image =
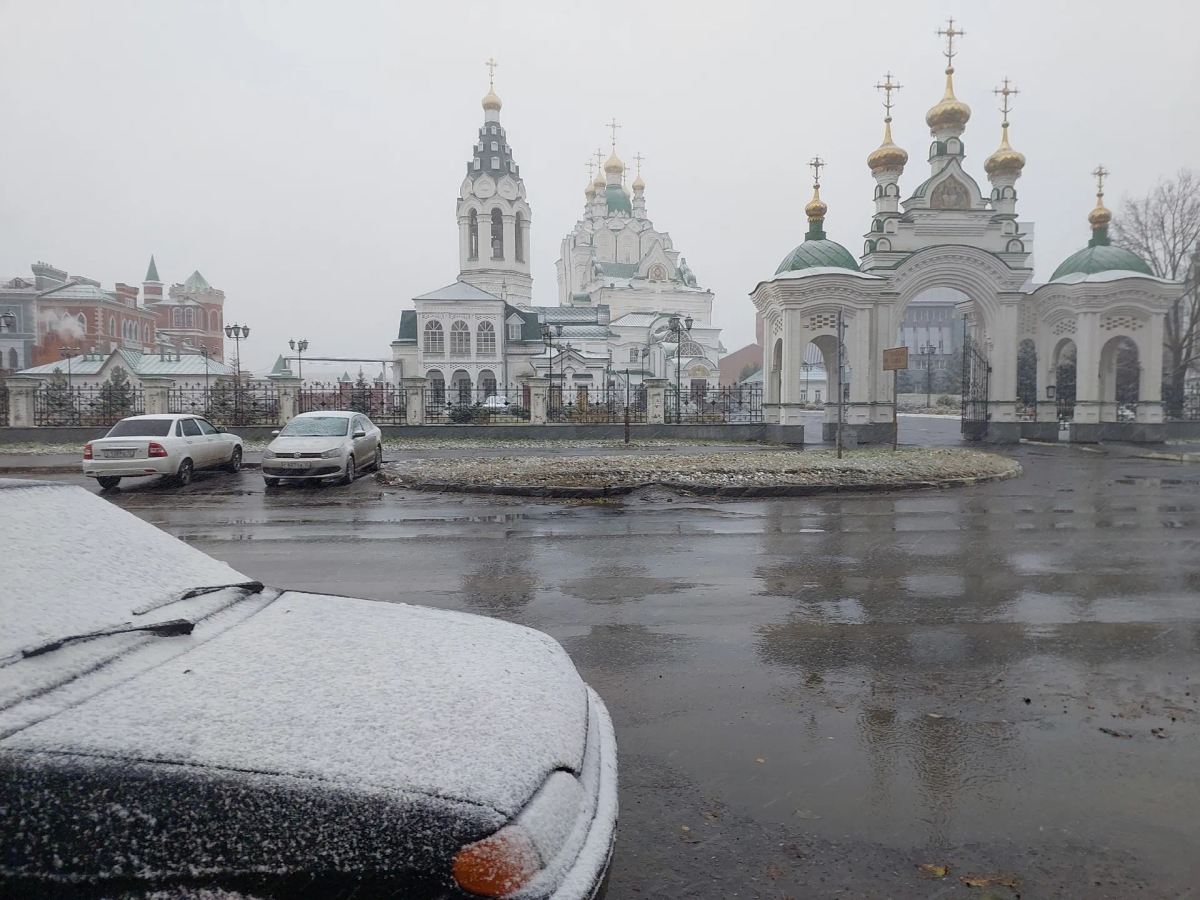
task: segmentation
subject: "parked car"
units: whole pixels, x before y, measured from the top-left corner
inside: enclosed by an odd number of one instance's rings
[[[371,467],[378,471],[382,464],[382,433],[364,414],[351,411],[321,411],[300,414],[279,430],[263,454],[262,471],[266,486],[275,486],[283,479],[339,480],[346,484],[353,482],[357,471]]]
[[[485,399],[482,404],[483,408],[490,411],[502,411],[509,407],[509,400],[504,396],[497,394],[493,394]]]
[[[46,482],[0,480],[0,543],[9,554],[0,609],[0,897],[78,898],[235,896],[245,898],[346,898],[592,900],[603,895],[617,821],[617,749],[609,714],[556,641],[541,632],[495,619],[411,605],[268,588],[84,489]]]
[[[243,441],[240,437],[212,424],[201,416],[168,414],[127,417],[116,423],[103,438],[88,442],[84,447],[82,467],[85,475],[96,479],[102,489],[114,489],[124,477],[171,476],[181,485],[188,485],[197,470],[221,467],[235,473],[241,469],[244,455]]]

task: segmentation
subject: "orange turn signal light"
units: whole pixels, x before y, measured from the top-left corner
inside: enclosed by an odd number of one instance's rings
[[[456,855],[453,865],[453,876],[458,885],[469,892],[486,897],[501,898],[520,888],[530,880],[542,866],[540,856],[528,834],[519,827],[512,825],[503,828],[489,837],[465,847]]]

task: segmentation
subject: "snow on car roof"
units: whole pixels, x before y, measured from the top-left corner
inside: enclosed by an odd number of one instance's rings
[[[405,604],[288,592],[249,619],[189,652],[115,686],[95,698],[30,727],[4,741],[5,749],[79,754],[81,758],[121,758],[218,768],[235,778],[238,771],[322,780],[365,793],[408,791],[485,805],[509,817],[519,811],[550,773],[559,768],[580,771],[588,719],[587,688],[560,644],[541,632],[489,618]]]
[[[4,548],[6,562],[0,599],[0,658],[64,636],[82,634],[131,621],[133,609],[156,603],[190,588],[250,581],[243,575],[82,488],[53,482],[0,479],[0,547]]]
[[[325,417],[348,417],[359,414],[353,411],[333,410],[324,410],[322,411],[312,411],[299,414],[293,418]]]

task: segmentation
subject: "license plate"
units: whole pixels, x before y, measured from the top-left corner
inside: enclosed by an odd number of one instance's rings
[[[283,468],[294,468],[298,469],[303,468],[307,468],[310,466],[310,462],[306,460],[279,460],[276,464]]]
[[[132,458],[135,453],[135,449],[114,449],[112,450],[104,450],[103,453],[104,458]]]

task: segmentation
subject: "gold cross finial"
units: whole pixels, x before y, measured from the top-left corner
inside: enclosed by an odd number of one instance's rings
[[[1009,97],[1018,94],[1019,90],[1010,87],[1010,79],[1006,77],[1003,81],[1003,87],[994,89],[993,93],[1002,97],[1003,104],[1000,110],[1004,115],[1004,125],[1008,124],[1007,117],[1011,109]]]
[[[623,127],[619,125],[614,117],[611,122],[606,125],[611,131],[612,135],[611,141],[613,153],[615,154],[615,142],[616,132],[618,128]]]
[[[954,39],[965,35],[965,31],[959,29],[955,29],[952,15],[948,21],[948,25],[946,29],[938,29],[937,35],[947,37],[947,48],[944,54],[947,58],[948,62],[948,66],[952,67],[952,60],[955,54],[953,47]]]
[[[603,164],[604,156],[602,150],[598,148],[595,152],[595,156],[597,161],[597,168],[601,168]]]
[[[1111,173],[1101,164],[1091,173],[1097,180],[1097,196],[1103,196],[1104,179]]]
[[[819,156],[815,156],[808,164],[814,171],[814,187],[819,187],[820,169],[826,166],[826,164]]]
[[[592,177],[597,167],[597,163],[589,159],[589,160],[585,165],[589,172],[589,181]]]
[[[892,76],[890,70],[885,77],[885,81],[875,85],[876,89],[880,89],[885,91],[885,98],[884,105],[887,112],[886,121],[891,122],[890,111],[893,105],[890,94],[894,91],[899,91],[903,87],[901,84],[892,82]]]
[[[494,59],[494,57],[489,57],[485,64],[489,69],[489,87],[494,88],[494,70],[499,65]]]
[[[633,157],[637,166],[637,173],[640,178],[641,165],[645,158],[639,152]]]

